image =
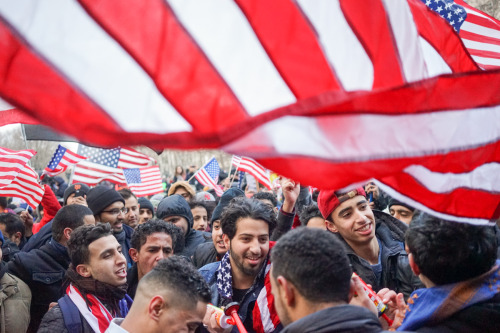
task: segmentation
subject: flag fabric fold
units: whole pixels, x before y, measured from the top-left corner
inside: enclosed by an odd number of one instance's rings
[[[38,177],[37,173],[30,166],[26,164],[17,174],[15,179],[7,185],[0,188],[0,196],[7,196],[20,198],[26,201],[27,204],[34,209],[38,206],[42,199],[44,194],[44,187],[39,184]]]
[[[0,147],[0,188],[8,185],[15,180],[19,172],[25,169],[25,167],[29,161],[36,153],[35,151],[31,150],[22,150],[18,151],[12,150],[6,148]]]
[[[417,191],[411,184],[429,184],[423,180],[471,174],[483,164],[500,163],[500,105],[498,89],[500,78],[498,51],[499,29],[498,21],[470,7],[461,0],[434,0],[438,14],[426,6],[427,1],[351,0],[275,0],[198,1],[156,0],[142,2],[44,1],[4,1],[0,6],[0,77],[0,96],[17,108],[62,132],[98,146],[145,145],[155,148],[191,149],[214,148],[253,159],[263,166],[302,183],[321,188],[338,188],[376,178],[401,195],[451,219],[458,217],[467,222],[483,224],[500,217],[498,190],[482,186],[473,176],[472,196],[489,198],[478,208],[476,202],[464,203],[459,197],[471,184],[459,181],[457,186],[445,193],[431,186]],[[113,176],[115,183],[127,185],[121,168],[140,168],[146,166],[109,164],[105,173],[94,162],[88,170],[74,173],[87,183]],[[439,195],[440,200],[427,200],[434,195]],[[415,172],[415,166],[428,170]],[[86,52],[81,52],[81,45],[86,45]]]
[[[65,171],[70,167],[86,159],[86,157],[77,154],[60,145],[59,144],[52,158],[49,162],[47,166],[44,170],[42,174],[41,179],[43,179],[45,175],[51,176],[51,177],[59,174]]]
[[[202,185],[207,186],[214,189],[216,194],[220,197],[223,193],[223,189],[217,184],[220,172],[220,168],[218,162],[213,156],[205,165],[198,170],[194,176]]]

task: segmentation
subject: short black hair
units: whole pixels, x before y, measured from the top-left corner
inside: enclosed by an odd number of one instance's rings
[[[5,231],[7,235],[5,235],[9,238],[12,237],[15,233],[19,232],[21,233],[21,237],[22,239],[25,235],[25,228],[24,224],[20,218],[17,214],[7,213],[1,213],[0,216],[0,224],[4,224],[5,226]]]
[[[307,301],[316,303],[337,302],[348,302],[352,271],[348,257],[342,244],[335,235],[325,230],[303,227],[299,227],[283,235],[271,250],[272,275],[276,280],[277,276],[282,276],[292,283]]]
[[[211,299],[211,293],[208,285],[203,277],[191,263],[185,258],[178,256],[173,256],[168,258],[160,260],[156,266],[139,281],[138,290],[143,289],[151,290],[151,285],[156,290],[164,290],[175,294],[174,300],[174,304],[186,304],[190,307],[196,306],[198,301],[209,303]]]
[[[324,219],[324,218],[321,213],[317,204],[318,203],[312,203],[312,204],[305,207],[303,209],[299,214],[299,219],[300,221],[303,226],[307,226],[308,222],[313,218],[318,217],[322,219]]]
[[[89,215],[93,217],[93,213],[87,206],[76,204],[72,205],[63,206],[56,214],[52,222],[52,236],[55,240],[59,242],[63,236],[64,231],[65,227],[74,230],[80,226],[84,225],[84,217]]]
[[[262,202],[258,200],[249,199],[245,197],[235,197],[222,212],[221,221],[222,232],[227,235],[231,240],[236,235],[237,227],[237,221],[241,218],[251,218],[257,220],[262,220],[269,224],[269,235],[271,235],[277,224],[277,218],[274,210]]]
[[[169,235],[172,239],[172,247],[175,254],[179,254],[183,251],[184,247],[184,236],[180,228],[172,224],[159,219],[151,219],[144,223],[137,226],[132,234],[130,243],[132,248],[136,249],[139,253],[141,248],[147,241],[147,237],[155,233],[164,233]]]
[[[92,225],[84,225],[77,228],[72,232],[70,239],[68,242],[68,252],[71,259],[72,268],[76,268],[79,264],[87,264],[90,258],[89,249],[89,245],[93,242],[103,237],[106,237],[112,235],[111,227],[109,223],[100,223],[94,226]]]
[[[268,200],[272,202],[273,207],[276,207],[278,202],[276,197],[273,193],[269,192],[259,192],[255,194],[254,194],[252,198],[254,199],[261,200]]]
[[[7,208],[7,203],[8,205],[7,198],[8,197],[4,197],[0,196],[0,207]]]
[[[424,275],[437,285],[449,284],[466,280],[480,275],[491,269],[495,262],[497,255],[497,242],[493,227],[487,226],[479,226],[463,223],[446,221],[427,214],[421,214],[419,218],[411,223],[406,235],[406,243],[415,263],[423,275]]]
[[[193,200],[189,202],[190,209],[194,209],[196,207],[202,207],[206,209],[208,214],[208,208],[205,201],[197,200]]]
[[[121,189],[117,192],[124,198],[122,199],[126,200],[133,196],[133,197],[137,199],[136,195],[129,189],[128,188],[125,188]]]

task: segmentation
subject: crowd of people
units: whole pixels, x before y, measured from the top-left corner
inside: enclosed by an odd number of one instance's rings
[[[386,330],[413,332],[497,332],[500,318],[500,264],[498,260],[500,234],[498,226],[478,226],[441,219],[421,212],[403,202],[390,197],[371,182],[362,187],[339,191],[329,190],[314,191],[283,176],[275,190],[229,179],[221,174],[220,183],[224,190],[222,197],[190,180],[193,170],[176,167],[173,183],[166,186],[164,193],[139,198],[127,188],[118,189],[105,183],[91,188],[84,184],[65,184],[59,181],[57,189],[48,184],[39,210],[35,211],[10,198],[0,197],[0,254],[2,259],[0,271],[0,332],[237,332],[245,330],[251,332],[378,332]],[[224,313],[224,309],[237,309],[237,319]]]

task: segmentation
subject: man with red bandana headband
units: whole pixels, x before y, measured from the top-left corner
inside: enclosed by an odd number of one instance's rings
[[[384,288],[388,288],[398,293],[402,292],[407,299],[412,291],[423,286],[412,272],[409,265],[407,254],[404,249],[404,236],[407,226],[388,214],[370,209],[364,189],[362,187],[343,192],[330,190],[320,192],[318,199],[318,205],[321,212],[326,221],[327,229],[336,234],[344,244],[353,269],[367,284],[371,284],[376,292]]]

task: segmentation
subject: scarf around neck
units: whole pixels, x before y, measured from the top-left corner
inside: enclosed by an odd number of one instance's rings
[[[423,289],[419,289],[413,292],[408,300],[407,310],[404,321],[398,330],[408,331],[412,331],[424,326],[436,324],[448,318],[457,312],[475,304],[486,301],[492,298],[500,292],[500,260],[497,260],[494,267],[489,271],[477,277],[456,283]]]

